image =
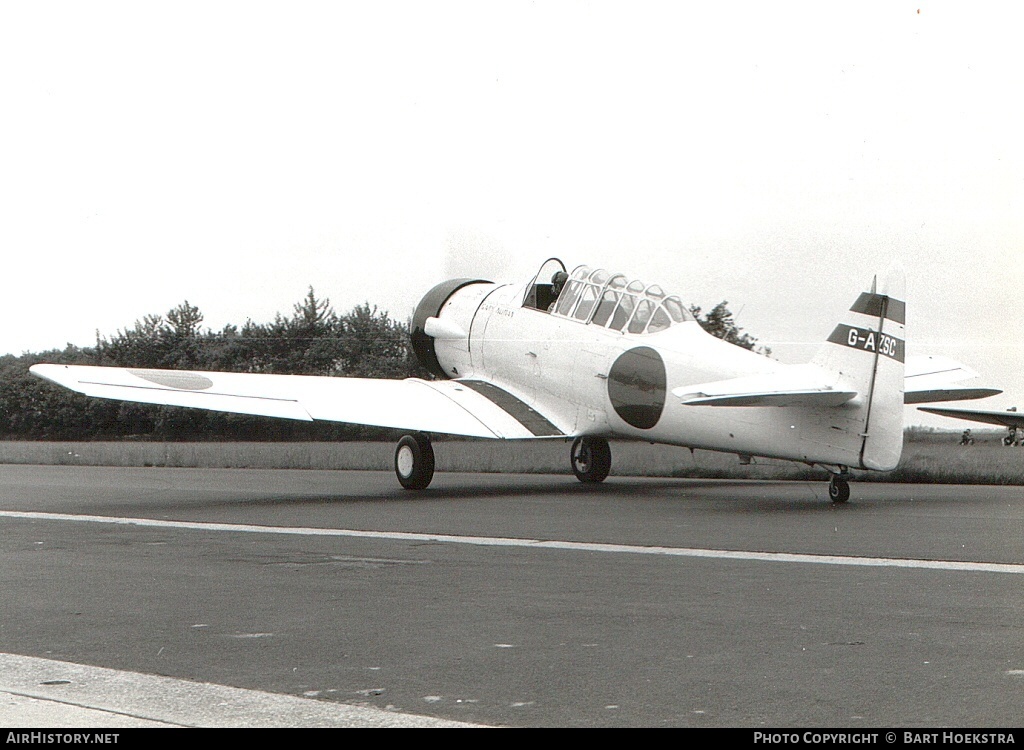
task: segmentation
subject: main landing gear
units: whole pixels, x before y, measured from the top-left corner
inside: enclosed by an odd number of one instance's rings
[[[833,503],[840,504],[847,502],[850,496],[849,479],[849,470],[845,467],[840,467],[839,472],[832,475],[829,485],[829,496]]]
[[[422,433],[410,434],[401,438],[397,446],[394,459],[395,471],[400,483],[405,489],[414,490],[423,490],[430,484],[434,473],[435,463],[434,454],[429,436]]]
[[[607,440],[599,437],[585,437],[578,437],[572,444],[571,453],[571,463],[574,474],[582,483],[600,483],[608,476],[611,466],[611,451]]]
[[[434,453],[429,436],[423,433],[414,433],[402,437],[397,445],[394,457],[395,472],[403,488],[411,490],[423,490],[430,484],[434,473],[435,463]],[[599,437],[579,437],[573,442],[571,450],[571,464],[574,474],[581,482],[589,484],[602,482],[609,474],[611,466],[611,451],[607,440]]]

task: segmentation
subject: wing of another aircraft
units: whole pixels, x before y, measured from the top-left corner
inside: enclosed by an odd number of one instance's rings
[[[197,372],[68,365],[41,364],[32,366],[31,373],[88,396],[307,421],[322,420],[474,437],[517,439],[566,436],[568,426],[559,426],[505,390],[481,380],[424,381],[415,379],[395,380],[220,372]]]
[[[921,411],[948,417],[991,424],[1000,425],[1007,427],[1024,428],[1024,413],[1013,411],[977,410],[936,407],[917,407]]]

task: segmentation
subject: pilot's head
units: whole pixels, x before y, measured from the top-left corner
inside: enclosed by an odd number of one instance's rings
[[[568,278],[568,274],[564,271],[558,271],[553,275],[551,280],[553,292],[557,293],[561,290]]]

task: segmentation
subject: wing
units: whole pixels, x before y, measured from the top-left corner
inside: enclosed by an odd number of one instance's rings
[[[922,411],[948,417],[985,423],[1000,425],[1008,427],[1024,428],[1024,414],[1013,411],[978,410],[931,407],[917,407]]]
[[[202,372],[44,364],[31,367],[32,374],[89,396],[138,402],[308,421],[322,420],[473,437],[519,439],[543,437],[565,437],[566,430],[501,388],[480,380],[445,381],[395,380],[219,372]]]
[[[978,374],[958,361],[939,355],[909,356],[906,361],[904,403],[910,404],[932,402],[977,399],[999,394],[1002,390],[987,388],[956,386],[960,381],[978,377]]]

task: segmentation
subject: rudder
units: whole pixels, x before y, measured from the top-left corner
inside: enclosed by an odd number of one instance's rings
[[[905,282],[902,270],[895,266],[886,273],[882,284],[873,279],[870,291],[860,294],[845,317],[835,328],[813,360],[815,364],[840,375],[841,379],[860,394],[851,405],[858,409],[860,469],[891,470],[899,463],[903,444],[903,432],[905,337]]]

